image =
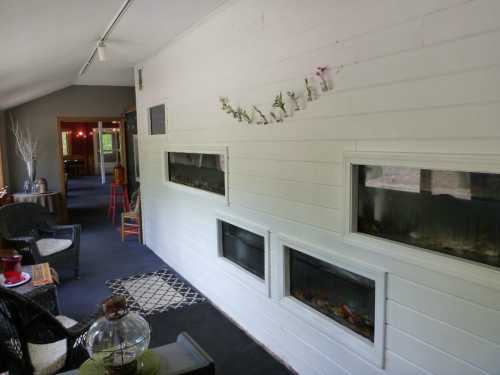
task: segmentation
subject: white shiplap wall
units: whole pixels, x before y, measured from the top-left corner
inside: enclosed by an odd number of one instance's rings
[[[354,245],[343,239],[345,229],[343,156],[345,151],[400,152],[488,156],[500,158],[500,0],[237,0],[233,0],[143,64],[144,90],[137,91],[145,242],[263,344],[302,374],[437,374],[463,375],[500,373],[500,273],[446,258],[448,267],[418,262]],[[281,307],[276,297],[280,283],[277,275],[278,233],[288,234],[388,270],[385,370],[381,370]],[[215,215],[222,210],[271,229],[271,300],[225,271],[217,259]],[[191,145],[206,144],[229,147],[229,208],[222,202],[168,187],[163,183],[162,149],[176,144]],[[279,90],[302,89],[302,79],[319,65],[345,66],[334,79],[335,89],[284,123],[262,126],[239,124],[219,110],[218,96],[229,96],[233,103],[266,105]],[[168,105],[168,136],[147,136],[147,108],[164,100]]]

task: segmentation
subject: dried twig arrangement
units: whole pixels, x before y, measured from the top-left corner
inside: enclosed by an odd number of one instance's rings
[[[16,140],[16,148],[19,156],[26,162],[30,162],[37,159],[38,149],[39,149],[38,140],[32,137],[30,130],[23,131],[19,125],[19,122],[11,116],[11,130]]]
[[[15,138],[16,142],[16,148],[17,152],[21,159],[25,162],[29,178],[32,179],[34,178],[35,167],[35,163],[37,159],[38,154],[39,146],[38,140],[32,136],[29,129],[23,130],[19,125],[19,121],[14,119],[14,118],[11,114],[11,130]]]

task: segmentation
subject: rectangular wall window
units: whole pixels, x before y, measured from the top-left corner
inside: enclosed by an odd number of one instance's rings
[[[355,229],[359,232],[450,255],[482,263],[500,268],[500,175],[498,174],[383,166],[357,165],[353,183],[356,191],[355,220]]]
[[[167,166],[167,175],[169,181],[224,196],[226,192],[225,179],[225,156],[222,154],[196,153],[184,152],[166,152]]]
[[[221,255],[231,261],[258,277],[265,280],[265,238],[262,236],[226,222],[220,221],[221,229]]]

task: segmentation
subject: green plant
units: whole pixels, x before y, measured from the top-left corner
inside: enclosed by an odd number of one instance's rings
[[[261,110],[259,110],[254,104],[253,108],[256,113],[260,116],[261,120],[262,121],[257,121],[257,124],[262,124],[267,125],[269,123],[268,120]]]
[[[253,118],[252,117],[245,109],[241,109],[241,115],[242,119],[243,119],[249,124],[251,124],[253,122]]]
[[[219,100],[221,104],[221,109],[226,112],[227,112],[230,107],[229,103],[229,99],[226,97],[219,97]]]
[[[276,96],[273,104],[272,107],[275,108],[282,110],[286,118],[287,114],[285,107],[285,103],[283,99],[282,93],[280,91],[280,94]]]
[[[221,105],[222,110],[236,118],[236,112],[233,108],[229,103],[229,99],[226,97],[220,97],[219,100],[220,101],[222,106]]]

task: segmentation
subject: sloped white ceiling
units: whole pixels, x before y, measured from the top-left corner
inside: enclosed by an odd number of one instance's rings
[[[0,0],[0,105],[0,109],[9,108],[73,84],[110,85],[133,86],[133,66],[156,52],[173,38],[201,20],[227,0],[135,0],[114,30],[106,44],[109,61],[103,62],[95,61],[83,76],[77,75],[99,38],[120,8],[125,0]]]

